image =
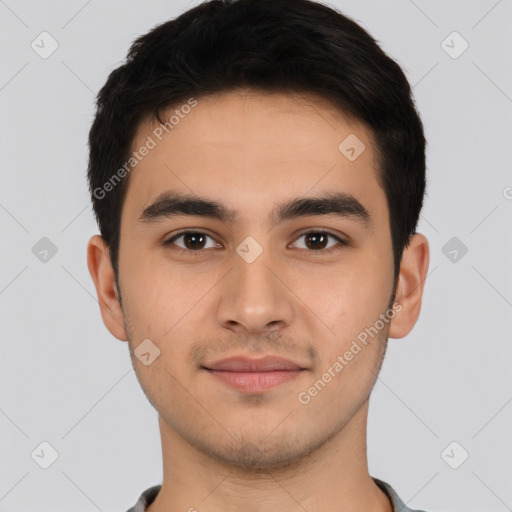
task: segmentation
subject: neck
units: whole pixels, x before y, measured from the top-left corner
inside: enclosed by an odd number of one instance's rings
[[[241,468],[213,458],[188,443],[159,416],[159,422],[162,445],[164,478],[161,489],[154,502],[147,508],[147,512],[162,512],[176,510],[219,512],[234,512],[240,510],[251,512],[260,512],[279,509],[291,512],[318,512],[327,510],[343,512],[355,512],[361,510],[376,512],[394,512],[391,503],[386,495],[374,482],[367,471],[366,426],[368,410],[368,400],[340,431],[314,452],[286,467],[258,469]]]

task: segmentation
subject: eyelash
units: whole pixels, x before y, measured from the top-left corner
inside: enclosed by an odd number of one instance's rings
[[[337,236],[327,231],[319,229],[321,230],[311,230],[300,234],[295,240],[295,242],[305,235],[314,234],[321,234],[326,235],[336,240],[339,244],[328,249],[310,250],[304,249],[310,252],[321,256],[324,255],[328,255],[343,248],[343,247],[348,245],[347,243]],[[164,242],[164,246],[173,246],[175,241],[181,237],[188,234],[194,234],[205,235],[213,240],[212,236],[200,231],[189,231],[180,232]],[[196,250],[184,249],[175,245],[171,250],[188,254],[186,255],[200,256],[207,249],[200,249]]]

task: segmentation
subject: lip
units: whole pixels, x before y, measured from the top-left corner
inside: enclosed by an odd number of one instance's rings
[[[254,359],[246,357],[233,357],[221,360],[207,366],[202,367],[210,374],[224,383],[240,391],[249,392],[261,392],[297,378],[300,374],[306,370],[290,360],[284,359],[277,356],[268,356],[258,359]]]
[[[295,371],[304,369],[292,361],[276,356],[267,356],[257,359],[241,356],[229,357],[205,366],[206,369],[219,371],[242,372],[261,372],[280,371]]]

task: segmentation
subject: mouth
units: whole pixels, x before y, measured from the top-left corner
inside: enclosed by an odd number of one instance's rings
[[[295,379],[307,370],[291,361],[275,356],[267,356],[260,359],[253,359],[246,357],[234,357],[223,360],[201,367],[215,378],[235,389],[245,392],[262,392]]]
[[[297,378],[300,374],[307,370],[293,370],[258,372],[236,372],[211,370],[205,369],[212,375],[230,386],[242,391],[249,392],[261,392]]]

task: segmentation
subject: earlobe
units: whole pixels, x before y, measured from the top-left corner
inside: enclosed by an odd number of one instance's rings
[[[100,310],[104,324],[113,336],[122,341],[126,341],[128,339],[124,325],[123,313],[121,307],[113,269],[110,259],[108,248],[100,235],[94,235],[89,241],[87,249],[87,260],[88,268],[96,289]]]
[[[401,338],[407,335],[413,328],[419,316],[420,312],[424,286],[429,264],[429,247],[427,238],[423,235],[418,233],[412,236],[409,244],[403,253],[395,298],[395,302],[401,306],[400,310],[393,319],[390,324],[388,336],[392,338]]]

